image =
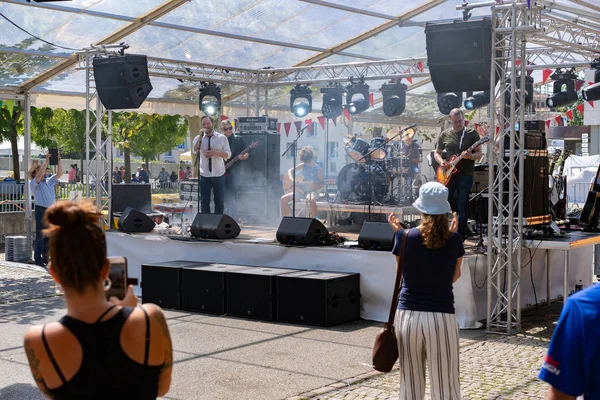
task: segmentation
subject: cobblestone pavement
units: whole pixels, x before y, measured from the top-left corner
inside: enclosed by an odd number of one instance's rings
[[[489,335],[482,330],[472,331],[461,331],[460,349],[461,365],[461,398],[479,400],[498,399],[543,399],[548,385],[536,379],[555,323],[560,313],[562,303],[555,303],[550,307],[542,307],[534,311],[523,312],[523,332],[513,336]],[[389,400],[398,398],[399,373],[397,368],[386,375],[374,371],[351,379],[290,398],[288,400],[310,399],[315,400]],[[426,399],[430,399],[428,384]]]
[[[21,301],[31,299],[57,296],[54,283],[52,279],[45,269],[37,266],[33,265],[4,261],[4,254],[0,254],[2,257],[0,260],[0,304]]]

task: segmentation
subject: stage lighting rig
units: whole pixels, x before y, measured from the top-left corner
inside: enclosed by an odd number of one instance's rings
[[[467,110],[472,110],[480,108],[485,106],[489,104],[490,100],[490,91],[482,91],[484,92],[479,92],[472,95],[467,98],[464,102],[464,108]]]
[[[525,76],[525,105],[531,104],[533,100],[534,88],[534,78],[530,76]],[[507,91],[505,93],[505,104],[509,105],[511,101],[511,93]],[[520,90],[521,79],[520,76],[516,76],[516,88],[517,94]],[[517,108],[519,105],[519,96],[517,96],[516,100]],[[510,77],[507,81],[510,82]]]
[[[565,106],[574,102],[578,99],[577,92],[575,88],[575,84],[577,77],[572,70],[565,72],[559,69],[549,77],[553,80],[553,95],[546,99],[546,103],[548,107],[553,108]]]
[[[407,85],[399,82],[391,82],[386,84],[383,84],[380,90],[383,96],[383,110],[386,116],[391,117],[401,115],[405,109]]]
[[[199,90],[199,104],[200,108],[205,115],[213,116],[217,114],[221,107],[221,90],[218,86],[213,83],[209,83],[203,82]]]
[[[361,79],[359,81],[355,81],[351,80],[351,82],[346,88],[346,107],[349,113],[354,115],[361,113],[369,108],[369,85],[363,82],[365,81]]]
[[[320,91],[323,95],[322,108],[321,113],[328,119],[333,119],[338,117],[342,114],[343,106],[343,102],[344,88],[337,84],[330,87],[321,88]]]
[[[463,92],[449,92],[447,93],[436,93],[437,98],[437,102],[438,108],[441,113],[445,115],[449,115],[452,109],[456,108],[460,108],[463,100]]]
[[[295,116],[300,118],[305,116],[312,111],[312,96],[311,91],[308,87],[308,85],[297,84],[290,92],[290,110]]]
[[[593,101],[600,100],[600,59],[597,59],[591,64],[591,68],[595,69],[594,78],[594,84],[587,87],[582,90],[582,96],[584,100],[589,101]]]

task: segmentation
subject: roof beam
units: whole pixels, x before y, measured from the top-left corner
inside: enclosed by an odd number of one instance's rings
[[[96,42],[94,45],[111,44],[115,43],[146,25],[154,20],[159,18],[167,14],[190,0],[167,0],[166,2],[134,20],[121,28]],[[19,87],[25,90],[28,90],[54,77],[76,65],[78,61],[78,56],[74,54],[69,58],[62,61],[52,68],[22,83]]]
[[[353,7],[347,6],[340,4],[331,3],[327,1],[317,0],[298,0],[307,3],[325,7],[336,9],[344,11],[378,18],[391,20],[395,20],[398,18],[392,15],[379,13]]]

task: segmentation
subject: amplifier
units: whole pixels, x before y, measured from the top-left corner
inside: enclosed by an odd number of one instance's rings
[[[299,271],[277,276],[277,321],[322,326],[329,326],[358,319],[360,318],[360,275],[356,273],[348,273],[305,271]]]
[[[276,300],[277,296],[276,285],[276,277],[282,275],[299,271],[294,269],[251,267],[228,272],[226,285],[227,289],[227,315],[254,319],[269,320],[276,320]]]
[[[277,119],[264,116],[252,117],[249,116],[245,117],[239,117],[235,119],[235,124],[236,132],[242,134],[247,134],[262,133],[266,132],[271,133],[277,133]]]

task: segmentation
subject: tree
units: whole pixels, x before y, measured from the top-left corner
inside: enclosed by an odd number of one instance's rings
[[[149,122],[150,119],[148,115],[144,114],[139,114],[131,112],[124,112],[118,113],[114,112],[112,115],[113,132],[112,133],[113,145],[122,150],[124,154],[125,174],[125,182],[130,184],[131,178],[131,152],[130,143],[133,137],[141,132]]]
[[[13,171],[14,179],[18,182],[20,182],[20,172],[18,152],[18,135],[23,133],[23,109],[20,102],[11,101],[5,101],[1,108],[0,121],[0,141],[9,140],[11,144],[13,167]]]
[[[83,165],[86,149],[87,136],[86,133],[86,120],[85,111],[81,111],[73,109],[67,110],[60,109],[55,111],[54,116],[58,127],[60,127],[56,133],[56,139],[63,151],[77,153],[80,157],[80,170],[84,171]],[[93,125],[95,121],[95,116],[90,112],[90,125]]]
[[[56,138],[59,128],[55,119],[55,111],[47,107],[41,108],[31,107],[31,140],[44,149],[55,148],[56,146]]]

